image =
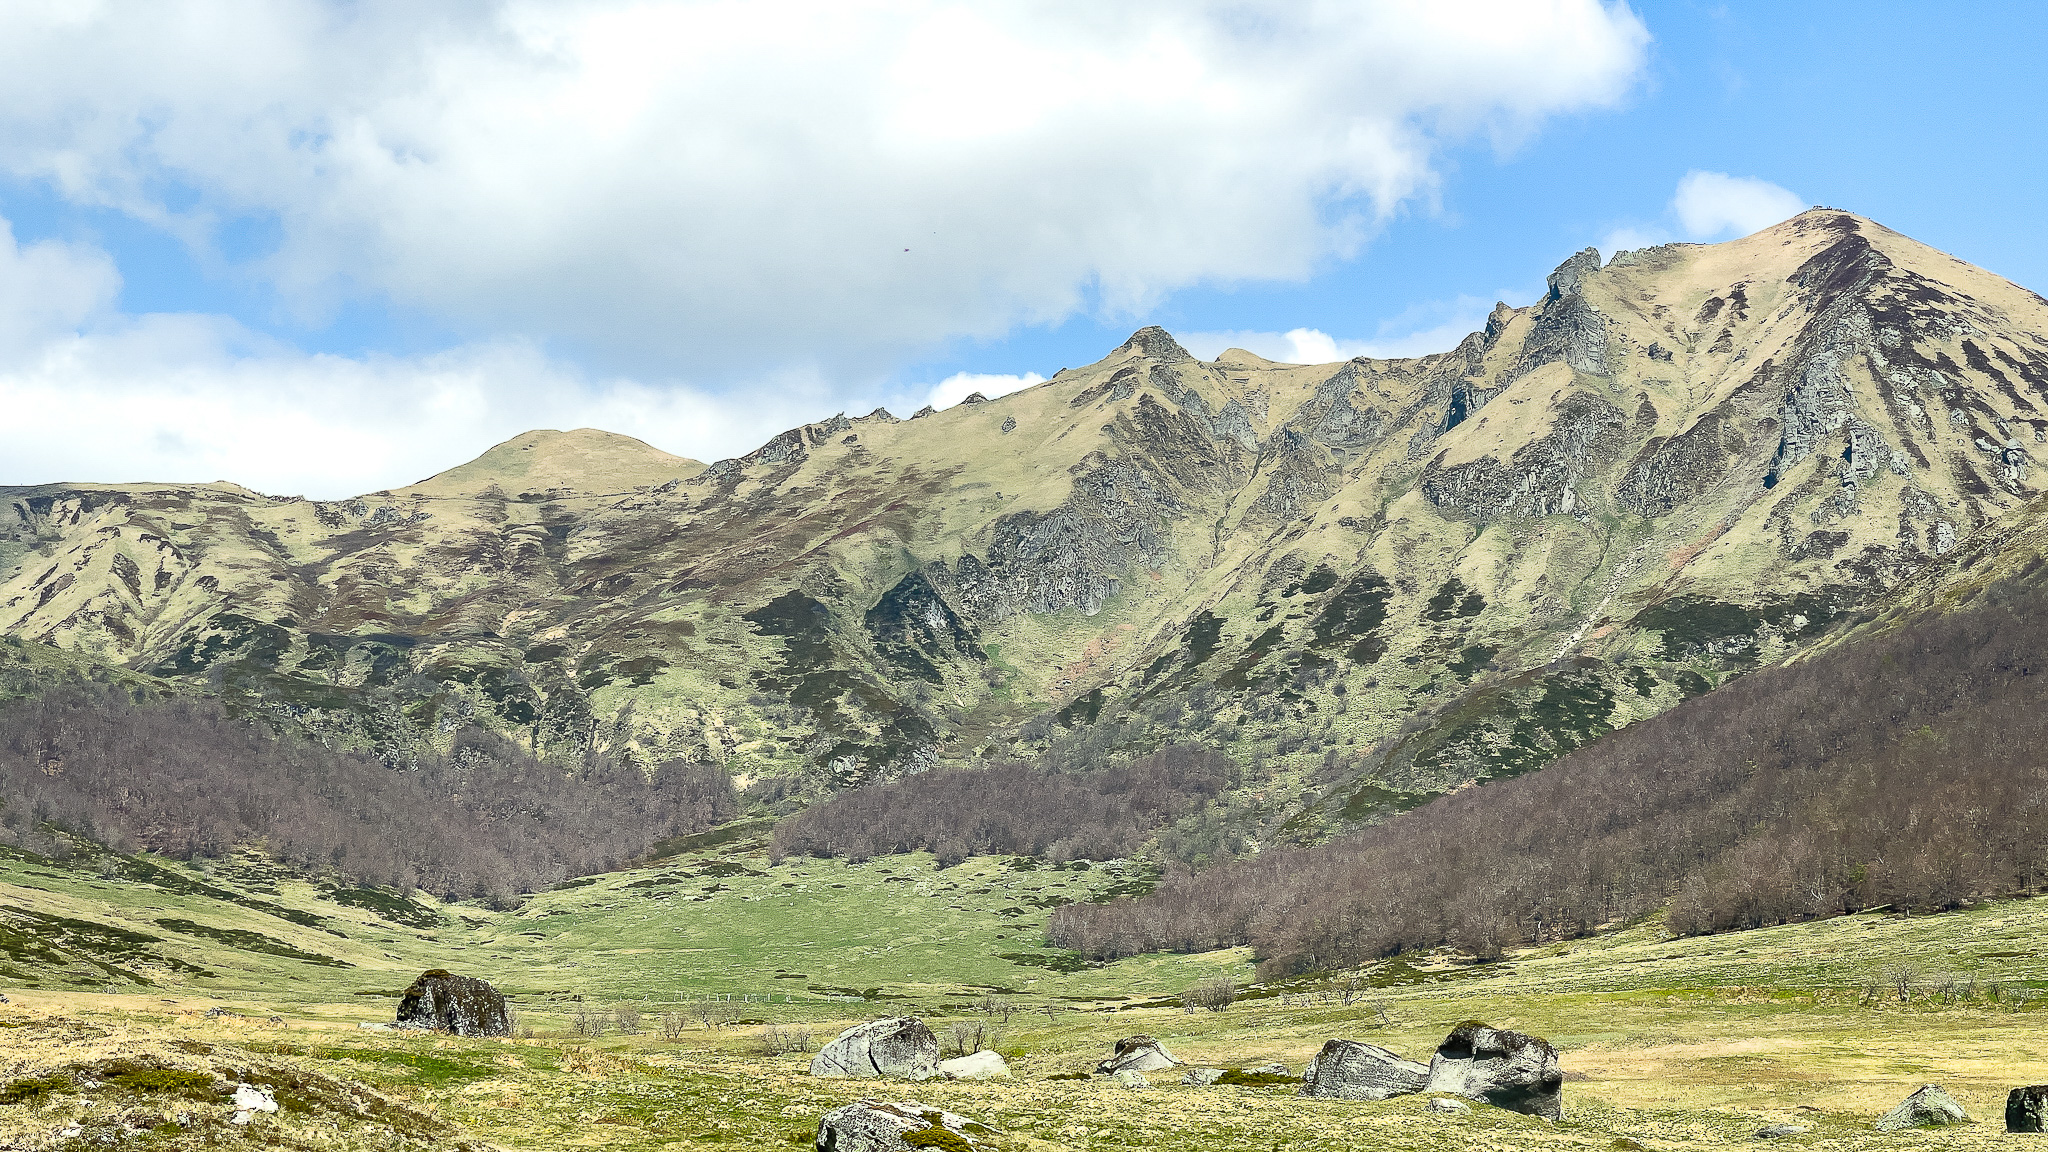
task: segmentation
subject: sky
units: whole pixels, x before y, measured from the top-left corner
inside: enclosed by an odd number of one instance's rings
[[[1137,327],[1159,323],[1204,358],[1233,345],[1293,363],[1443,351],[1479,325],[1495,301],[1533,302],[1551,269],[1576,250],[1739,237],[1817,203],[1854,211],[2036,290],[2048,290],[2048,71],[2037,66],[2048,10],[2022,3],[1603,3],[1599,0],[989,2],[457,0],[431,5],[372,0],[14,0],[0,9],[0,483],[232,480],[268,493],[333,498],[412,483],[532,427],[603,427],[700,460],[742,454],[788,426],[885,405],[899,414],[1026,386],[1105,355]]]

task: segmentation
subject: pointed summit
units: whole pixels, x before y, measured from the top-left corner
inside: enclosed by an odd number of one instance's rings
[[[1112,357],[1129,354],[1148,356],[1165,360],[1193,360],[1192,356],[1163,328],[1158,326],[1146,326],[1136,331],[1113,353]]]
[[[498,444],[470,462],[444,471],[398,492],[437,497],[476,496],[494,485],[508,495],[559,488],[588,493],[622,492],[696,474],[705,468],[701,462],[663,452],[635,438],[585,427],[565,432],[551,429],[532,430]]]

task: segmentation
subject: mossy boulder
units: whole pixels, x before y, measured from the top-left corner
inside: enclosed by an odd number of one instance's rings
[[[915,1101],[889,1102],[866,1099],[833,1110],[820,1119],[814,1147],[819,1152],[906,1152],[913,1149],[938,1149],[944,1152],[975,1152],[991,1146],[986,1141],[997,1134],[996,1130],[972,1119]]]
[[[845,1030],[811,1059],[810,1074],[822,1078],[894,1078],[920,1081],[938,1077],[939,1042],[923,1020],[906,1016],[873,1021]]]
[[[1881,1131],[1896,1131],[1912,1128],[1929,1128],[1972,1122],[1967,1113],[1944,1089],[1936,1085],[1924,1085],[1911,1094],[1897,1106],[1876,1121],[1874,1126]]]
[[[1382,1100],[1421,1091],[1429,1076],[1430,1067],[1401,1057],[1388,1049],[1358,1041],[1334,1039],[1326,1043],[1304,1072],[1300,1094],[1309,1097],[1360,1100]]]
[[[485,980],[457,975],[441,968],[423,972],[402,994],[397,1011],[397,1023],[402,1027],[421,1028],[470,1037],[502,1037],[511,1035],[510,1011],[504,996]]]
[[[1122,1071],[1141,1072],[1161,1071],[1179,1065],[1179,1061],[1157,1040],[1149,1035],[1137,1034],[1117,1041],[1111,1056],[1098,1064],[1095,1070],[1096,1075],[1112,1075]]]

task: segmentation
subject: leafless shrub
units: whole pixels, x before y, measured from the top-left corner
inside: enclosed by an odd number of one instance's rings
[[[593,1010],[590,1006],[579,1003],[572,1016],[571,1022],[574,1033],[579,1036],[594,1038],[604,1036],[612,1024],[611,1010],[600,1007]]]
[[[1887,986],[1903,1005],[1910,1002],[1921,975],[1918,967],[1910,962],[1899,962],[1888,966],[1883,971],[1883,978]]]
[[[614,1008],[613,1014],[620,1032],[629,1035],[638,1035],[641,1030],[641,1012],[638,1005],[630,1003],[622,1003]]]
[[[1016,1010],[1014,1003],[1008,999],[998,996],[993,993],[985,993],[976,1005],[976,1009],[993,1020],[998,1020],[1006,1025]]]
[[[1228,1008],[1236,999],[1236,988],[1233,980],[1227,977],[1216,977],[1201,981],[1183,993],[1181,999],[1185,1011],[1191,1013],[1199,1009],[1214,1012],[1220,1012]]]
[[[659,1020],[659,1033],[662,1040],[672,1042],[680,1040],[685,1032],[688,1017],[680,1012],[663,1012]]]
[[[761,1046],[765,1053],[772,1056],[812,1052],[816,1046],[811,1028],[799,1025],[771,1025],[764,1028],[760,1034]]]
[[[955,1055],[968,1055],[978,1051],[995,1048],[1001,1041],[1003,1031],[990,1021],[957,1021],[951,1024],[946,1042],[947,1049]]]

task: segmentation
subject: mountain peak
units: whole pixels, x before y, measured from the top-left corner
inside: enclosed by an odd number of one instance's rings
[[[1112,357],[1129,354],[1149,356],[1169,360],[1193,360],[1192,356],[1163,328],[1155,325],[1140,328],[1112,353]]]
[[[534,429],[497,444],[473,460],[398,491],[429,496],[470,496],[496,485],[508,495],[564,488],[582,492],[619,492],[690,476],[704,470],[701,462],[667,453],[632,437],[591,428],[569,430]]]

